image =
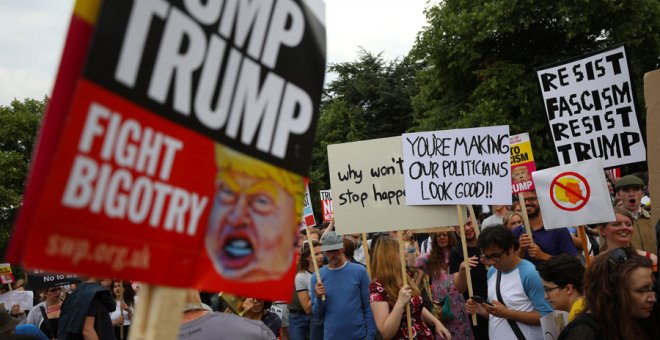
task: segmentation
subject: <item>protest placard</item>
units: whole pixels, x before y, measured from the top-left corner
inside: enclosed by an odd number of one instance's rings
[[[305,179],[305,194],[303,204],[303,213],[302,217],[301,226],[304,230],[305,227],[312,227],[316,225],[315,217],[314,216],[311,198],[309,191],[308,181]]]
[[[328,156],[330,180],[333,194],[333,208],[337,234],[343,234],[408,229],[415,229],[457,225],[457,216],[454,207],[409,206],[405,204],[404,173],[401,138],[397,137],[386,138],[339,144],[328,145]]]
[[[403,167],[405,175],[406,205],[482,204],[511,204],[509,126],[495,126],[402,134],[401,138],[403,147]]]
[[[51,287],[62,286],[73,284],[77,284],[81,282],[81,281],[77,274],[49,273],[27,273],[27,281],[25,287],[28,289],[36,291],[36,290],[47,289]]]
[[[534,191],[534,183],[531,176],[532,172],[536,171],[536,168],[532,151],[531,144],[528,133],[523,133],[510,137],[511,159],[511,171],[512,193],[516,194],[520,192],[530,191]]]
[[[3,284],[9,284],[13,282],[14,282],[14,277],[12,272],[11,265],[8,263],[3,263],[1,264],[0,265],[0,282]]]
[[[325,35],[323,2],[292,1],[222,4],[222,2],[103,2],[98,14],[91,2],[77,2],[51,103],[46,114],[25,197],[8,255],[28,267],[131,279],[147,283],[230,292],[277,300],[290,299],[290,284],[294,275],[293,248],[304,199],[303,177],[308,169],[325,70]]]
[[[630,74],[625,46],[620,45],[593,53],[539,68],[536,72],[557,155],[561,165],[602,157],[605,168],[613,167],[624,164],[644,161],[646,156],[645,146],[638,123],[635,93]]]
[[[601,159],[594,159],[532,172],[545,229],[551,229],[584,225],[614,221],[615,217],[604,174]]]
[[[25,290],[23,291],[18,290],[14,290],[0,295],[0,304],[3,304],[7,311],[11,311],[12,307],[18,303],[23,311],[28,311],[33,308],[34,297],[33,292]]]
[[[331,190],[320,190],[320,201],[322,206],[323,222],[327,222],[331,221],[333,217],[333,213],[332,200]]]

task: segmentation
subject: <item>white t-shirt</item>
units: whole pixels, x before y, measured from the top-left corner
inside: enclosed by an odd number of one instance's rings
[[[497,225],[502,225],[504,216],[499,216],[495,214],[494,214],[484,219],[481,225],[482,230],[488,227],[491,227]]]
[[[500,287],[500,292],[503,300],[507,307],[512,310],[523,311],[530,312],[535,310],[539,312],[541,317],[552,312],[552,308],[544,297],[544,289],[539,275],[532,263],[523,259],[514,269],[509,272],[502,272]],[[516,339],[515,334],[506,319],[489,315],[489,338],[492,340],[507,340]],[[544,340],[543,332],[540,326],[534,326],[518,322],[516,322],[527,340],[534,340],[532,339]],[[496,288],[497,274],[497,270],[492,266],[488,272],[488,301],[497,300]]]

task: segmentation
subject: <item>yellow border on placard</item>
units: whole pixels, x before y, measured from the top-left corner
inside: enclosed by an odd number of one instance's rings
[[[96,22],[99,10],[101,4],[101,0],[76,0],[74,7],[74,15],[78,16],[83,20],[93,26]]]

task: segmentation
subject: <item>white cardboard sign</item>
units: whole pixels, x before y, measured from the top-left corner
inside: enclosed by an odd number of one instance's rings
[[[404,187],[404,172],[401,137],[394,137],[331,145],[328,146],[328,156],[335,227],[338,234],[344,234],[409,229],[416,229],[458,225],[456,208],[452,206],[409,206],[405,204],[406,194]]]
[[[646,151],[637,118],[638,114],[635,103],[635,93],[628,67],[627,56],[624,46],[618,46],[589,55],[543,67],[537,70],[537,75],[545,108],[560,165],[596,158],[602,158],[604,167],[612,167],[646,160]]]
[[[601,159],[595,159],[533,172],[532,176],[534,181],[545,228],[551,229],[614,221],[615,217],[604,173]]]
[[[510,153],[509,126],[483,127],[403,134],[401,138],[403,147],[403,165],[405,172],[406,204],[411,205],[485,204],[511,204]]]

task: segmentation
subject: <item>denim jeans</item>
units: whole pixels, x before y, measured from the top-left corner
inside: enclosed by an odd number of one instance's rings
[[[316,316],[311,316],[310,323],[310,340],[323,340],[324,334],[324,320],[320,318],[314,317]]]
[[[289,340],[306,340],[310,331],[310,315],[302,313],[289,313]]]

